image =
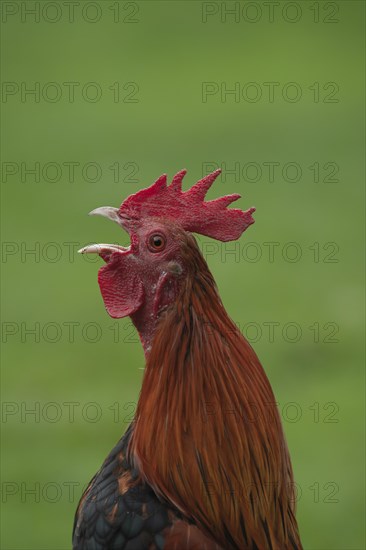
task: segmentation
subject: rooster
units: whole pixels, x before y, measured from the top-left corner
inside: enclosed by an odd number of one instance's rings
[[[128,197],[119,208],[103,207],[90,212],[114,220],[130,234],[131,244],[128,248],[116,245],[101,244],[85,247],[80,252],[84,254],[97,253],[106,263],[99,271],[98,280],[107,313],[114,318],[130,317],[138,332],[144,349],[146,366],[139,399],[134,420],[91,481],[79,503],[74,523],[73,550],[298,550],[302,549],[295,514],[295,491],[289,454],[271,386],[254,351],[225,311],[214,280],[192,234],[197,233],[222,241],[236,240],[253,222],[254,207],[246,211],[226,208],[241,195],[234,194],[205,202],[205,195],[220,172],[216,170],[202,179],[186,192],[181,191],[184,170],[177,173],[169,185],[165,174],[152,185]]]

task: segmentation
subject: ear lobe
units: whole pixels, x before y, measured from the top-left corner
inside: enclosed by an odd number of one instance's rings
[[[110,262],[99,270],[98,277],[98,281],[106,309],[109,315],[113,318],[121,318],[133,315],[142,305],[144,298],[144,291],[141,279],[137,274],[131,273],[125,264],[124,257],[120,256]]]

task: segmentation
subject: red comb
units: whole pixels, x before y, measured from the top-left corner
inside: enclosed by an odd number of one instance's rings
[[[256,210],[252,207],[246,211],[238,209],[227,209],[228,205],[240,198],[240,194],[231,194],[208,202],[204,201],[205,195],[221,171],[219,169],[199,180],[190,190],[182,192],[182,182],[187,170],[182,170],[175,175],[170,185],[168,187],[166,174],[162,175],[149,188],[143,189],[127,198],[122,204],[119,210],[119,215],[124,219],[128,218],[131,224],[150,217],[156,217],[172,219],[188,231],[198,233],[222,241],[229,241],[238,239],[241,235],[254,220],[251,214]]]

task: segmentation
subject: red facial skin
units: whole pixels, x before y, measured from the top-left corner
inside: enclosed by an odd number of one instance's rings
[[[174,223],[168,220],[164,221],[150,218],[146,223],[142,223],[138,229],[131,234],[131,245],[129,249],[110,253],[100,252],[101,257],[107,262],[99,271],[98,280],[107,311],[114,318],[130,316],[140,336],[146,354],[149,352],[156,324],[159,319],[159,315],[165,308],[176,300],[185,271],[180,252],[180,230]],[[160,248],[155,248],[151,242],[154,236],[159,236],[164,244]]]

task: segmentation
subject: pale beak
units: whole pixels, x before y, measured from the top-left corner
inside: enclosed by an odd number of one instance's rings
[[[107,218],[118,223],[120,226],[121,224],[121,220],[118,214],[118,208],[108,206],[104,207],[100,207],[95,209],[90,212],[89,211],[89,215],[99,215]]]
[[[105,254],[116,252],[123,253],[130,250],[130,247],[123,247],[118,245],[112,244],[108,244],[101,243],[97,244],[93,244],[82,248],[77,253],[86,254],[100,254],[98,255]]]
[[[111,244],[102,243],[98,244],[94,244],[81,248],[78,252],[82,254],[97,254],[102,257],[106,261],[108,261],[112,254],[118,252],[116,253],[124,254],[130,251],[130,247],[127,248],[116,244]],[[122,220],[118,213],[120,209],[113,207],[107,206],[103,207],[97,208],[90,212],[89,211],[89,215],[100,215],[118,223],[123,228]]]

